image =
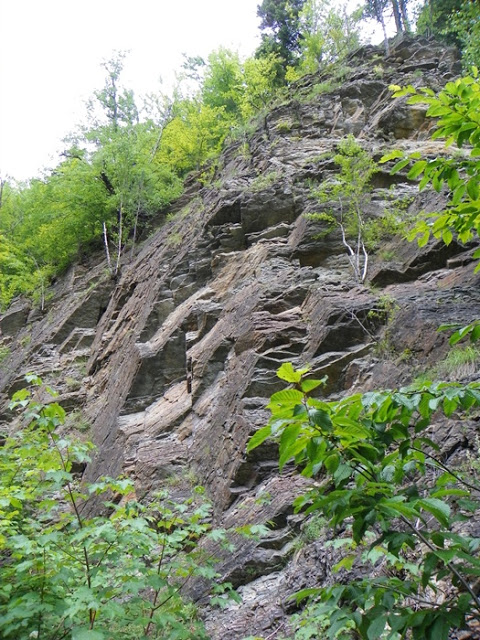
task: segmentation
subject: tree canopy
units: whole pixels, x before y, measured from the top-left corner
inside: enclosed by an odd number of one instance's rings
[[[275,54],[280,62],[277,68],[277,83],[282,84],[285,78],[285,70],[287,66],[295,66],[299,55],[302,35],[300,25],[300,13],[306,0],[263,0],[258,7],[257,14],[261,21],[260,28],[262,32],[262,42],[256,53],[256,57],[261,57],[271,54]]]
[[[432,35],[448,44],[458,46],[462,51],[463,55],[464,67],[468,70],[471,65],[480,65],[480,4],[471,0],[426,0],[421,10],[417,23],[417,29],[419,33]]]

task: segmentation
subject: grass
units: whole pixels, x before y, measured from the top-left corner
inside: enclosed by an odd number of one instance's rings
[[[250,185],[250,191],[256,192],[261,191],[268,188],[274,184],[280,177],[279,171],[273,170],[272,171],[258,176],[254,179]]]
[[[4,344],[0,344],[0,364],[2,364],[10,355],[11,351],[10,347]]]
[[[480,348],[470,345],[465,346],[455,346],[448,352],[444,359],[435,366],[434,370],[434,374],[436,378],[451,380],[458,380],[475,373],[480,357]]]

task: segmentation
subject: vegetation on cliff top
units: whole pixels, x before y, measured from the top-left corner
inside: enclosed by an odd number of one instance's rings
[[[151,95],[141,102],[120,83],[124,57],[120,54],[104,63],[105,85],[95,92],[88,106],[86,123],[66,140],[62,161],[53,171],[24,185],[2,180],[0,190],[0,308],[5,308],[16,294],[29,294],[43,305],[46,289],[52,278],[63,271],[72,261],[104,246],[112,274],[118,273],[127,244],[132,247],[156,225],[167,205],[181,194],[184,176],[218,154],[226,140],[242,135],[249,120],[269,107],[287,83],[342,58],[358,44],[361,12],[348,13],[345,7],[336,8],[327,0],[300,0],[294,2],[264,0],[258,7],[263,41],[254,56],[242,62],[235,52],[220,48],[206,59],[187,58],[173,96]],[[478,56],[474,38],[478,25],[477,7],[466,0],[455,0],[454,19],[463,25],[459,38],[469,60]],[[374,2],[368,1],[362,16],[385,20],[392,11],[399,31],[409,29],[405,1]],[[437,35],[448,38],[444,16],[451,6],[443,0],[431,0],[422,11],[420,25]]]

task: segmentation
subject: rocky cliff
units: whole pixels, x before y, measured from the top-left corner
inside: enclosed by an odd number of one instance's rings
[[[108,277],[105,263],[75,267],[54,286],[44,313],[19,300],[0,320],[1,334],[11,353],[1,364],[0,387],[4,399],[23,384],[23,375],[32,369],[61,392],[61,402],[70,411],[71,429],[87,430],[99,453],[85,472],[87,478],[123,472],[134,478],[139,497],[165,485],[180,496],[201,482],[214,504],[217,524],[226,527],[271,522],[271,535],[260,542],[238,539],[235,553],[224,557],[218,548],[221,575],[238,587],[244,601],[221,612],[204,611],[211,637],[235,640],[254,634],[276,638],[287,631],[288,596],[296,590],[330,580],[331,554],[315,537],[304,535],[306,524],[290,505],[306,481],[289,467],[279,475],[275,446],[265,445],[246,457],[245,448],[250,435],[266,422],[268,396],[282,387],[274,373],[282,362],[310,363],[317,376],[329,375],[326,393],[331,397],[355,391],[403,384],[441,360],[447,348],[446,337],[435,330],[442,323],[480,318],[480,295],[469,249],[453,243],[449,248],[433,242],[421,250],[396,238],[372,255],[367,285],[355,283],[338,230],[327,234],[321,224],[302,215],[319,209],[311,189],[336,171],[332,158],[340,138],[351,132],[375,160],[392,147],[415,149],[426,155],[440,152],[442,144],[429,141],[431,124],[422,106],[391,99],[390,84],[439,87],[460,72],[456,53],[425,39],[398,42],[386,60],[381,49],[367,46],[351,55],[339,72],[303,78],[289,99],[275,107],[250,133],[226,148],[208,185],[204,174],[191,177],[180,200],[173,205],[167,221],[124,266],[117,282]],[[408,213],[442,207],[441,195],[422,192],[403,173],[392,178],[386,169],[376,174],[365,214],[378,220],[401,200]],[[453,422],[438,426],[445,456],[455,456],[475,447],[475,423],[458,428]],[[202,584],[192,586],[192,595],[202,602]]]

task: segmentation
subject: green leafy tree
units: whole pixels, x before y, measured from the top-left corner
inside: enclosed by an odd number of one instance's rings
[[[329,225],[329,230],[339,226],[350,264],[357,282],[362,283],[366,280],[368,268],[368,254],[365,242],[365,224],[364,208],[368,198],[368,193],[372,176],[377,170],[376,164],[357,142],[353,136],[349,135],[338,144],[338,152],[334,157],[335,164],[339,167],[339,171],[332,179],[321,184],[314,194],[323,211],[319,213],[308,214],[308,218],[324,221]]]
[[[244,121],[265,109],[272,101],[276,95],[277,89],[275,83],[279,61],[277,55],[272,53],[259,58],[248,58],[243,65],[243,73],[244,93],[242,107],[242,113]]]
[[[123,67],[124,54],[119,54],[103,64],[107,73],[104,89],[96,92],[89,105],[90,125],[76,141],[77,145],[83,145],[89,161],[96,171],[103,184],[107,197],[102,224],[107,259],[112,272],[118,273],[123,249],[126,242],[131,236],[136,239],[139,219],[151,216],[163,205],[180,194],[181,186],[172,169],[156,161],[163,131],[155,126],[151,118],[145,122],[139,122],[139,111],[132,91],[120,88],[120,77]],[[116,253],[115,266],[110,262],[109,238],[112,234]],[[90,144],[95,145],[95,151],[89,154]],[[164,126],[165,122],[161,122],[160,127]]]
[[[176,170],[182,175],[192,170],[198,170],[207,159],[219,153],[223,142],[230,129],[229,120],[225,116],[225,111],[223,107],[213,107],[202,103],[196,100],[185,100],[177,105],[176,115],[167,125],[163,133],[161,146],[158,153],[158,160],[166,166]]]
[[[105,118],[115,132],[121,127],[138,123],[139,119],[138,109],[134,97],[133,91],[120,87],[120,77],[124,67],[124,61],[126,57],[126,52],[116,52],[112,58],[103,62],[101,66],[105,69],[106,75],[103,89],[94,92],[95,100],[91,99],[88,103],[88,107],[91,121],[101,126]],[[98,112],[99,105],[102,109]]]
[[[453,14],[451,23],[453,27],[454,32],[456,32],[460,41],[460,48],[462,52],[462,59],[464,69],[468,70],[472,64],[480,66],[480,7],[478,3],[470,1],[463,4],[459,11]]]
[[[256,57],[262,57],[269,54],[274,54],[278,57],[279,63],[277,67],[277,84],[284,84],[286,66],[295,66],[299,56],[301,35],[300,26],[300,13],[306,0],[263,0],[262,4],[258,6],[257,14],[261,21],[260,28],[262,32],[262,42],[256,53]]]
[[[201,92],[203,104],[213,108],[222,109],[226,116],[234,120],[241,118],[241,106],[243,95],[243,75],[240,60],[238,54],[224,48],[220,48],[209,55]]]
[[[478,517],[480,488],[443,463],[437,444],[428,437],[427,428],[440,411],[447,417],[462,414],[480,405],[480,384],[474,383],[464,386],[452,383],[426,383],[393,391],[381,391],[353,395],[338,401],[325,402],[311,395],[325,380],[312,379],[307,368],[296,370],[287,362],[276,373],[291,386],[273,395],[268,406],[272,414],[268,425],[257,431],[248,444],[249,452],[271,437],[278,443],[280,468],[293,459],[303,475],[316,480],[313,488],[294,502],[297,509],[326,518],[330,526],[344,534],[333,543],[344,552],[333,571],[360,567],[363,574],[369,567],[374,574],[364,579],[348,579],[328,587],[312,587],[297,593],[297,600],[314,599],[307,611],[308,627],[314,634],[300,637],[349,638],[400,640],[409,636],[414,640],[448,640],[450,629],[464,629],[467,616],[480,619],[480,601],[474,586],[480,567],[478,556],[480,538],[457,532],[456,521]],[[439,588],[445,580],[451,581],[448,590]]]
[[[117,274],[126,245],[130,243],[133,250],[139,234],[149,228],[159,211],[182,192],[181,166],[164,163],[160,157],[163,130],[173,117],[173,103],[160,96],[150,97],[145,105],[146,116],[140,121],[138,108],[132,92],[121,87],[120,79],[125,55],[120,54],[103,64],[107,73],[104,88],[95,92],[88,109],[88,124],[72,135],[57,167],[43,178],[16,185],[1,181],[0,230],[3,240],[1,251],[4,268],[0,273],[1,304],[6,307],[15,295],[26,294],[38,299],[43,307],[46,289],[52,276],[61,272],[84,253],[104,245],[111,272]]]
[[[430,34],[450,45],[455,45],[462,51],[464,67],[467,71],[473,64],[480,65],[480,8],[477,2],[470,0],[427,0],[421,10],[417,22],[417,32],[424,34]]]
[[[292,81],[307,73],[313,73],[323,66],[331,63],[344,57],[359,45],[360,41],[358,30],[358,23],[361,15],[358,10],[348,14],[346,5],[340,6],[336,3],[332,4],[329,0],[306,0],[300,14],[300,57],[297,65],[287,70],[287,80]]]
[[[0,636],[6,640],[61,640],[106,640],[150,638],[175,639],[208,638],[191,605],[182,598],[182,590],[195,576],[210,580],[217,578],[212,562],[197,546],[198,539],[209,534],[210,505],[197,496],[180,504],[172,502],[166,494],[160,494],[147,505],[137,503],[131,480],[103,478],[92,484],[82,485],[76,470],[89,461],[92,444],[69,440],[63,429],[66,412],[51,398],[45,405],[39,398],[52,393],[36,376],[28,376],[34,391],[25,389],[16,393],[10,406],[21,411],[24,420],[20,428],[4,438],[0,450]],[[92,495],[103,501],[107,515],[83,516],[82,504]],[[224,531],[211,532],[217,541],[224,539]]]

